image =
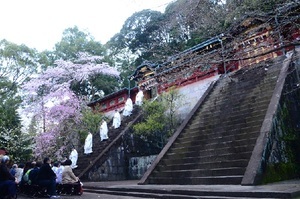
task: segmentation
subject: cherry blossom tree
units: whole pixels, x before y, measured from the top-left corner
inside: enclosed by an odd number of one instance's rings
[[[84,82],[83,86],[87,94],[91,93],[93,86],[89,84],[89,78],[98,74],[100,74],[117,77],[119,76],[119,72],[115,69],[111,67],[106,63],[101,62],[101,57],[97,56],[91,56],[85,53],[79,53],[77,60],[73,62],[69,61],[59,60],[55,62],[56,67],[50,67],[42,73],[35,76],[22,87],[25,94],[25,112],[38,120],[39,127],[35,142],[35,157],[53,156],[54,153],[56,159],[62,158],[65,148],[70,145],[76,134],[76,125],[80,124],[82,115],[81,112],[82,108],[86,107],[86,103],[89,98],[88,95],[83,95],[71,89],[73,84],[80,84]]]

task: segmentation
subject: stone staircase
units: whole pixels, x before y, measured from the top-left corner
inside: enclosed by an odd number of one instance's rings
[[[122,136],[139,117],[140,116],[141,108],[135,105],[131,115],[126,117],[125,117],[121,115],[122,118],[121,125],[118,129],[114,129],[112,126],[112,122],[111,120],[108,124],[109,131],[108,132],[109,139],[108,140],[100,141],[100,136],[99,132],[97,132],[93,133],[93,153],[89,155],[83,154],[84,151],[82,146],[78,151],[78,161],[77,163],[78,167],[74,169],[73,170],[74,174],[83,180],[89,179],[88,178],[87,172],[91,169],[94,164],[98,164],[99,165],[103,164],[108,157],[107,155],[109,151],[109,150],[113,145],[117,145],[121,143],[121,138]]]
[[[277,59],[272,63],[261,63],[257,66],[247,67],[239,70],[227,76],[220,78],[215,84],[207,96],[192,114],[190,118],[182,128],[172,143],[163,150],[158,159],[142,178],[139,184],[176,184],[180,185],[191,184],[241,184],[245,172],[261,128],[263,122],[280,72],[282,60]]]
[[[256,186],[226,185],[172,185],[155,185],[151,184],[145,185],[136,185],[137,181],[121,181],[99,182],[84,182],[84,192],[102,194],[97,197],[110,198],[108,195],[116,195],[111,198],[146,198],[179,199],[248,199],[252,198],[261,199],[277,199],[298,198],[300,195],[300,191],[299,180],[295,180],[291,181],[286,181],[279,183],[269,184]]]

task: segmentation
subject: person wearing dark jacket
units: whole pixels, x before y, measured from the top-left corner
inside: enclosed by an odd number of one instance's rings
[[[37,184],[37,179],[40,168],[42,164],[41,162],[36,162],[35,166],[29,173],[28,180],[28,184]]]
[[[17,198],[16,180],[10,173],[8,168],[7,165],[9,161],[9,157],[6,155],[5,155],[1,157],[0,172],[0,196],[7,196],[10,198]]]
[[[43,165],[41,166],[37,176],[37,181],[36,181],[38,185],[43,186],[47,188],[47,193],[49,194],[50,198],[56,198],[60,197],[56,195],[56,175],[51,168],[50,163],[51,163],[51,159],[47,157],[45,159],[44,157]]]

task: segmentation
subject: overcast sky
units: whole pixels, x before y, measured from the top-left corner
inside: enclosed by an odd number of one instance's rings
[[[167,4],[174,0],[1,0],[0,15],[0,40],[4,39],[19,44],[24,44],[31,48],[35,48],[40,51],[47,49],[52,50],[55,43],[61,40],[63,30],[77,25],[80,30],[85,30],[89,32],[94,36],[96,41],[100,41],[104,45],[113,35],[119,32],[126,19],[136,12],[147,9],[157,10],[163,12]]]

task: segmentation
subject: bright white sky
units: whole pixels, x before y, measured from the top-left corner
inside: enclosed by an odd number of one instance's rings
[[[80,30],[88,31],[95,39],[103,44],[107,42],[113,35],[119,32],[126,19],[136,12],[147,9],[157,10],[163,12],[168,3],[174,0],[1,0],[0,15],[0,40],[4,39],[17,44],[24,44],[31,48],[35,48],[40,51],[47,49],[52,50],[55,44],[61,40],[63,31],[68,28],[78,26]]]

